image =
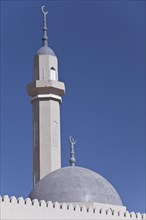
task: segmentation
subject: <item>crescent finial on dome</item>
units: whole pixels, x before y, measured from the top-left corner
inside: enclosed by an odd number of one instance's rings
[[[74,151],[74,145],[76,144],[76,140],[71,136],[69,137],[70,149],[70,156],[69,163],[70,161],[70,166],[75,166],[75,162],[76,162],[74,155],[75,154]]]

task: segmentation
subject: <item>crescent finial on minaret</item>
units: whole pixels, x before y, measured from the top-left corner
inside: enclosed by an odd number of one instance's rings
[[[75,166],[75,162],[76,162],[74,155],[75,154],[74,151],[74,145],[76,144],[76,140],[71,136],[69,137],[70,149],[70,156],[69,163],[70,161],[70,166]]]
[[[45,12],[44,10],[45,6],[43,5],[41,8],[43,15],[43,33],[42,42],[43,46],[48,46],[48,42],[47,29],[46,20],[46,16],[48,13],[48,11]]]
[[[48,10],[46,13],[44,10],[45,6],[42,6],[41,9],[44,15],[48,14]]]

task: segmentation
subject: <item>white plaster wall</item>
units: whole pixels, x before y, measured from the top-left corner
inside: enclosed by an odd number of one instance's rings
[[[59,101],[44,99],[36,99],[33,103],[33,177],[34,175],[33,181],[34,185],[41,179],[51,172],[60,168],[61,168],[61,149],[60,142],[61,144],[60,129],[60,105]]]
[[[41,219],[46,219],[50,220],[61,219],[67,220],[76,219],[86,219],[90,220],[94,219],[101,220],[108,219],[112,220],[117,219],[123,220],[124,219],[135,220],[146,219],[146,214],[136,213],[132,212],[130,213],[127,211],[117,211],[117,207],[116,206],[116,210],[107,209],[106,210],[105,205],[100,207],[98,203],[98,208],[89,207],[69,204],[63,204],[48,202],[42,201],[38,202],[38,200],[34,200],[32,201],[28,198],[24,200],[22,197],[17,199],[14,197],[9,198],[8,196],[3,196],[5,197],[0,197],[0,209],[1,213],[0,214],[1,220],[16,219],[14,220],[30,219],[28,220]]]

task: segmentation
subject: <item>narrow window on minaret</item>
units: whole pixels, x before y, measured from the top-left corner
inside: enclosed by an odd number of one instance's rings
[[[36,180],[36,175],[34,174],[33,178],[33,182],[35,185],[37,181]]]
[[[54,67],[51,67],[50,72],[50,79],[52,80],[56,80],[56,71]]]
[[[45,69],[43,67],[42,72],[42,78],[45,79]]]

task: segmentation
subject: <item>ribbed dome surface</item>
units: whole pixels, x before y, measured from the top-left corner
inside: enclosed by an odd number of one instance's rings
[[[53,50],[49,47],[48,46],[44,46],[42,47],[37,51],[37,55],[51,55],[55,56],[55,54]]]
[[[29,196],[31,199],[35,199],[56,202],[93,202],[110,204],[117,205],[123,205],[121,200],[118,194],[112,185],[104,178],[98,174],[92,171],[85,168],[77,167],[73,167],[69,166],[71,167],[65,167],[55,171],[49,174],[36,184],[36,185],[32,191]]]

